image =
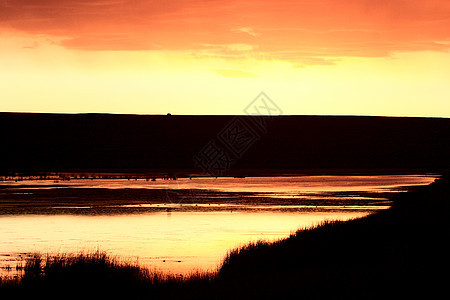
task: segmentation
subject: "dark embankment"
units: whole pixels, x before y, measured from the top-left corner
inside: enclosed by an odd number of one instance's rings
[[[448,295],[447,287],[449,254],[448,240],[450,233],[448,222],[450,215],[450,179],[446,177],[424,188],[398,196],[392,208],[368,217],[347,222],[333,222],[312,230],[300,231],[290,238],[271,245],[261,244],[252,245],[236,250],[226,259],[219,276],[223,285],[223,293],[230,297],[256,297],[288,295],[292,291],[300,298],[317,298],[321,299],[340,298],[382,298],[396,296],[403,298],[421,293],[429,296],[438,295],[442,292]]]
[[[135,172],[149,170],[183,169],[200,172],[205,171],[194,163],[194,158],[201,154],[204,163],[214,166],[218,172],[242,170],[258,175],[265,169],[273,170],[280,169],[285,173],[289,170],[354,169],[417,169],[431,171],[450,169],[450,119],[428,118],[355,117],[337,116],[296,116],[256,117],[240,116],[237,122],[234,116],[156,116],[89,114],[54,114],[0,113],[0,139],[2,143],[0,173],[44,171],[120,171]],[[214,141],[217,148],[208,147],[209,141]]]
[[[35,263],[29,263],[29,274],[24,281],[16,283],[4,282],[1,291],[21,295],[27,292],[35,295],[44,294],[48,297],[72,294],[89,296],[96,295],[105,296],[109,295],[161,299],[283,299],[289,297],[308,299],[341,299],[345,298],[362,299],[373,298],[404,299],[420,295],[428,298],[447,297],[449,239],[450,181],[448,175],[430,185],[398,196],[392,208],[364,218],[346,222],[331,222],[310,230],[301,230],[287,239],[272,244],[256,243],[236,250],[229,254],[218,274],[198,275],[186,280],[171,278],[162,279],[156,275],[125,265],[110,264],[101,257],[98,261],[81,258],[81,262],[62,266],[55,264],[44,274],[36,270]]]

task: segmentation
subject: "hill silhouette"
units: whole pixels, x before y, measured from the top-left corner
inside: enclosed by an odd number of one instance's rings
[[[220,165],[215,170],[223,174],[249,170],[280,169],[285,170],[312,169],[413,169],[442,170],[450,168],[450,119],[438,118],[365,117],[351,116],[279,116],[275,117],[225,116],[208,116],[76,114],[0,113],[0,137],[3,143],[0,169],[1,173],[44,171],[91,171],[98,170],[109,171],[132,170],[139,171],[152,170],[183,169],[199,173],[206,170],[201,164],[205,159],[222,151],[222,159],[214,161]]]

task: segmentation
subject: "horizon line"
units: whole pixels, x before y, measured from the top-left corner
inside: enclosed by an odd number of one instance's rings
[[[418,116],[396,115],[377,115],[343,114],[291,114],[269,115],[260,114],[262,115],[236,114],[179,114],[169,113],[161,114],[157,113],[153,114],[149,113],[126,113],[104,112],[50,112],[16,111],[1,111],[0,114],[22,114],[57,115],[100,115],[123,116],[157,116],[161,117],[165,116],[169,117],[184,116],[184,117],[189,116],[196,117],[194,116],[203,117],[231,117],[235,116],[260,117],[361,117],[384,118],[410,118],[433,119],[450,119],[450,117],[438,116]]]

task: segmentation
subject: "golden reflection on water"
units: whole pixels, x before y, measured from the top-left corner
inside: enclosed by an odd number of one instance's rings
[[[300,228],[309,227],[320,223],[325,220],[345,220],[366,215],[371,212],[327,205],[328,210],[310,211],[294,206],[288,211],[280,211],[276,205],[272,209],[237,210],[231,211],[232,206],[219,210],[214,210],[214,206],[207,202],[207,197],[199,206],[200,211],[190,210],[175,210],[171,212],[153,212],[113,215],[0,215],[0,266],[19,260],[23,253],[40,252],[53,254],[69,252],[92,251],[99,249],[126,259],[139,259],[139,263],[159,270],[177,273],[188,273],[194,270],[213,270],[218,267],[227,251],[249,242],[261,239],[271,241],[286,237]],[[174,189],[198,189],[229,192],[269,193],[271,197],[293,197],[300,194],[311,194],[311,199],[325,192],[355,191],[376,192],[396,192],[400,187],[430,184],[437,176],[411,175],[385,175],[383,176],[306,176],[238,178],[184,178],[172,181],[159,179],[155,181],[118,179],[72,180],[61,184],[73,187],[119,188]],[[43,181],[26,182],[37,187],[50,183]],[[201,210],[202,205],[208,205],[209,210]],[[6,184],[21,185],[25,182],[12,183]],[[376,209],[362,205],[362,209]],[[147,205],[167,205],[167,203],[157,204],[153,203]],[[123,208],[130,205],[124,200]],[[379,210],[388,207],[377,206]],[[258,203],[254,203],[254,208],[258,208]],[[216,205],[223,207],[226,203]],[[51,183],[57,186],[61,183]]]
[[[251,241],[262,240],[270,241],[286,237],[301,227],[307,227],[331,219],[345,219],[364,216],[367,212],[296,213],[266,212],[262,213],[228,212],[178,212],[124,215],[92,216],[55,215],[47,216],[32,215],[0,217],[0,254],[14,254],[37,251],[45,253],[56,253],[104,250],[113,255],[117,255],[122,258],[139,258],[139,263],[164,271],[179,273],[188,273],[194,270],[214,270],[220,263],[227,251]]]
[[[38,187],[41,185],[68,186],[88,188],[105,188],[114,189],[135,188],[158,189],[203,189],[226,192],[243,192],[268,193],[284,195],[304,193],[358,191],[376,191],[389,190],[404,186],[427,185],[434,181],[438,177],[434,175],[369,175],[321,175],[317,176],[288,176],[266,177],[248,177],[244,178],[224,177],[214,178],[206,177],[179,178],[176,180],[164,180],[160,178],[154,181],[150,181],[143,179],[73,179],[69,181],[54,181],[50,180],[7,182],[8,185],[18,185],[29,184]]]
[[[293,176],[271,177],[258,177],[236,178],[229,177],[217,178],[184,178],[174,181],[169,181],[165,183],[154,183],[154,185],[158,185],[165,187],[184,189],[206,189],[227,192],[242,192],[265,193],[271,193],[283,195],[306,193],[328,192],[363,191],[380,191],[397,188],[403,186],[425,185],[429,184],[435,180],[437,176],[411,175],[386,175],[358,176],[354,175],[348,176],[322,175],[320,176]]]

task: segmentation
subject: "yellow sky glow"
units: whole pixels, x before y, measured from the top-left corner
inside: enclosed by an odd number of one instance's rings
[[[450,117],[450,6],[446,1],[412,2],[407,5],[402,1],[380,1],[376,6],[369,1],[351,0],[336,3],[328,0],[316,1],[258,1],[168,1],[164,6],[154,1],[82,1],[75,3],[49,0],[33,6],[30,0],[0,2],[0,111],[50,112],[93,112],[155,114],[244,114],[243,110],[261,91],[265,91],[286,114],[419,116]]]

